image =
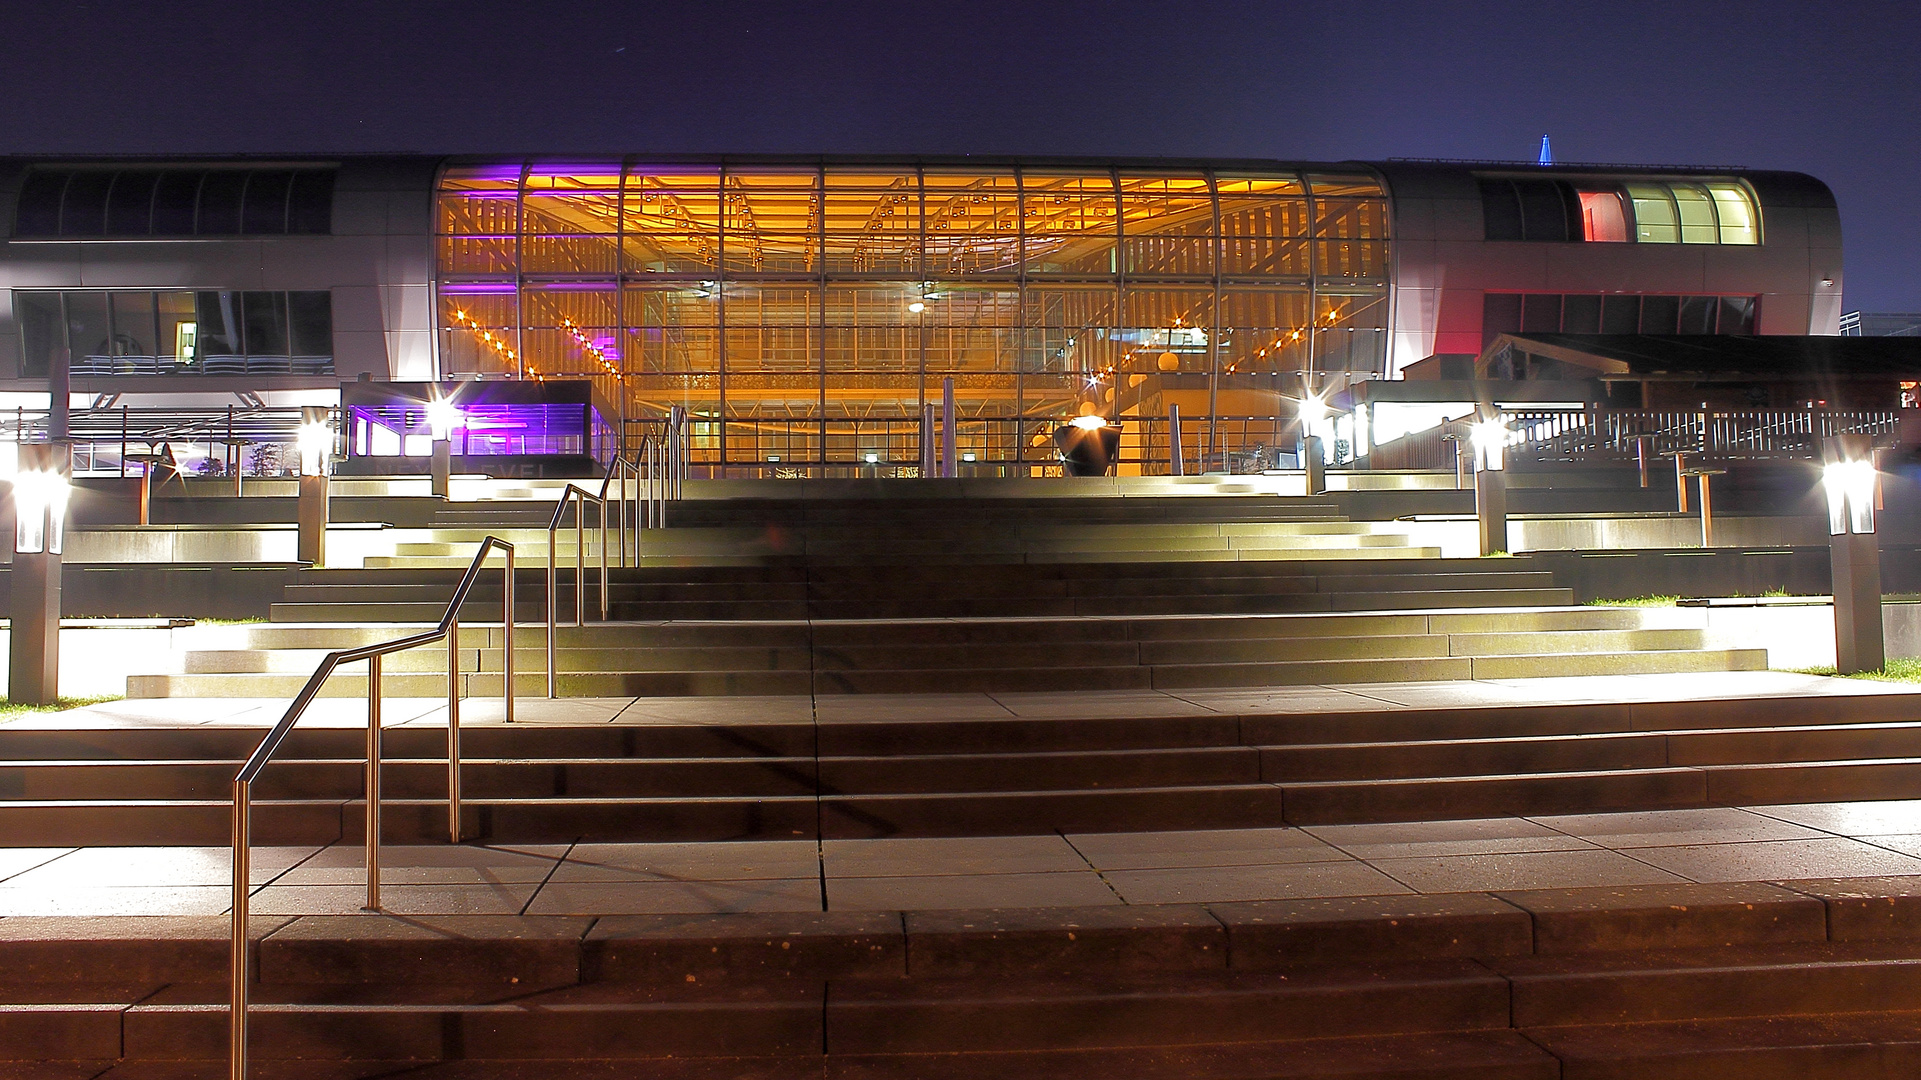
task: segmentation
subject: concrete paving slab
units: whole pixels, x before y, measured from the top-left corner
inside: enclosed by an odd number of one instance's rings
[[[46,848],[14,848],[0,849],[0,882],[7,881],[25,872],[45,864],[77,849],[67,847]]]
[[[107,847],[79,848],[8,879],[5,886],[53,891],[96,888],[217,886],[230,889],[233,875],[231,849],[224,847]],[[317,846],[280,847],[258,846],[253,849],[249,865],[250,882],[256,886],[272,881],[320,850]]]
[[[1747,843],[1729,843],[1637,849],[1633,857],[1691,880],[1706,882],[1773,880],[1801,877],[1829,877],[1867,875],[1921,875],[1921,859],[1849,838],[1828,838]]]
[[[1302,828],[1268,828],[1264,829],[1206,830],[1165,832],[1069,834],[1068,840],[1088,863],[1101,871],[1167,868],[1283,865],[1312,862],[1339,862],[1352,858]]]
[[[1921,833],[1921,800],[1890,800],[1873,802],[1819,803],[1757,806],[1747,808],[1755,813],[1829,832],[1856,837]]]
[[[387,845],[380,848],[382,885],[469,885],[536,884],[547,879],[567,850],[566,845],[459,846]],[[275,885],[300,886],[364,885],[365,878],[364,848],[357,844],[338,844],[326,848],[276,880]]]
[[[1102,874],[1124,901],[1131,904],[1213,903],[1317,897],[1376,896],[1414,891],[1368,864],[1350,860],[1339,862],[1315,862],[1294,864],[1107,871]]]
[[[550,882],[542,888],[527,909],[528,914],[557,915],[591,915],[683,913],[797,912],[821,910],[821,889],[818,877],[799,879],[775,879],[750,881],[620,882]]]
[[[1014,715],[1036,719],[1103,718],[1119,715],[1140,716],[1183,716],[1204,715],[1214,711],[1173,695],[1154,691],[1113,690],[1074,692],[997,693],[990,696]]]
[[[1414,890],[1425,893],[1486,891],[1675,883],[1689,880],[1616,852],[1601,850],[1555,851],[1381,859],[1370,864]]]
[[[1119,904],[1124,901],[1096,874],[1083,870],[1074,872],[978,874],[902,877],[830,877],[826,883],[829,910],[921,910],[1012,907],[1075,907]]]
[[[1594,843],[1522,817],[1495,818],[1403,823],[1306,826],[1302,830],[1354,857],[1365,860],[1432,856],[1467,855],[1584,849],[1596,847]]]
[[[41,916],[217,915],[230,909],[231,886],[128,886],[43,888],[0,885],[0,917]]]
[[[797,695],[694,697],[636,697],[612,719],[614,723],[635,725],[693,723],[706,724],[747,723],[811,723],[814,718],[813,698]]]
[[[1065,839],[1051,836],[950,837],[904,839],[830,840],[821,843],[822,864],[829,879],[974,875],[996,875],[1087,871],[1088,864]]]
[[[820,865],[819,849],[813,840],[801,841],[743,841],[708,843],[578,844],[571,848],[550,879],[554,883],[716,880],[733,881],[818,877]]]
[[[1819,839],[1822,834],[1816,830],[1734,808],[1687,808],[1665,811],[1570,815],[1537,816],[1529,819],[1539,824],[1614,849],[1652,848],[1664,846],[1744,843],[1763,841]]]
[[[847,723],[897,721],[916,719],[945,720],[988,720],[1009,718],[1015,714],[992,696],[982,693],[959,694],[847,695],[823,695],[815,699],[815,714],[821,722]]]

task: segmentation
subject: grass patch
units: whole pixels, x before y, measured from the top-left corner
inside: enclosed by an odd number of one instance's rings
[[[265,617],[250,617],[235,619],[194,617],[195,625],[210,625],[217,626],[262,624],[268,621]]]
[[[17,703],[8,700],[0,701],[0,722],[26,715],[57,712],[123,699],[123,695],[106,695],[102,696],[61,698],[55,703],[44,705]]]
[[[1921,658],[1888,658],[1880,671],[1858,673],[1844,676],[1848,678],[1909,683],[1921,683]],[[1836,668],[1832,666],[1810,668],[1790,669],[1792,673],[1836,677]]]
[[[1646,595],[1636,597],[1609,599],[1595,599],[1586,602],[1587,606],[1623,607],[1675,607],[1681,597],[1677,595]]]

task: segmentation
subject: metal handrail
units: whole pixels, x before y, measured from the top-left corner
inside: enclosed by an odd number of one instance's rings
[[[585,542],[584,507],[589,499],[599,506],[600,608],[601,619],[606,620],[609,610],[606,502],[601,496],[570,483],[561,493],[548,529],[547,542],[547,619],[546,662],[548,698],[557,698],[557,586],[558,582],[556,540],[570,502],[577,506],[575,517],[576,531],[575,626],[585,626],[585,574],[584,551]]]
[[[248,1021],[248,945],[247,924],[250,896],[251,788],[278,748],[339,666],[364,660],[368,663],[367,680],[368,722],[367,740],[365,842],[368,895],[365,910],[379,910],[380,779],[381,763],[381,657],[445,639],[448,644],[448,814],[450,843],[461,842],[459,719],[459,613],[493,549],[505,552],[503,623],[503,696],[506,722],[514,720],[513,652],[515,547],[491,535],[485,538],[435,629],[374,645],[332,651],[324,658],[283,715],[248,758],[233,781],[232,832],[233,893],[230,965],[230,1068],[232,1080],[246,1080]]]

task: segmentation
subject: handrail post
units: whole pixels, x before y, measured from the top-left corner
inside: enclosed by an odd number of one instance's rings
[[[557,560],[554,541],[558,532],[551,526],[548,533],[548,556],[546,590],[546,656],[547,698],[552,699],[557,698],[556,652],[557,600]]]
[[[506,562],[504,586],[503,637],[503,670],[504,674],[503,699],[505,723],[513,723],[515,718],[514,655],[514,634],[517,610],[515,592],[516,559],[514,546],[508,545],[505,549]]]
[[[575,580],[576,608],[576,625],[584,626],[585,614],[585,573],[584,550],[585,534],[584,525],[585,493],[573,488],[572,495],[575,509],[576,527],[576,576]]]
[[[250,877],[250,781],[236,778],[233,788],[232,817],[233,842],[232,863],[233,874],[232,927],[230,962],[230,1080],[247,1080],[249,966],[248,959],[248,920]]]
[[[461,811],[459,733],[459,660],[458,639],[459,621],[457,608],[451,617],[447,632],[448,662],[448,730],[447,735],[449,798],[448,808],[450,843],[461,843]]]
[[[599,545],[600,571],[600,621],[607,621],[609,613],[609,567],[607,546],[608,536],[608,504],[604,498],[598,502],[598,514],[600,529]]]
[[[363,908],[370,911],[380,911],[380,864],[379,851],[381,839],[381,696],[382,657],[376,655],[368,657],[367,684],[367,712],[368,716],[364,830],[365,862],[367,881],[367,900]]]

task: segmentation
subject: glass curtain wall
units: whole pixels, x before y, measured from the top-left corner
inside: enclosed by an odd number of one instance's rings
[[[1386,196],[1373,177],[1200,167],[1155,169],[1090,165],[659,164],[631,161],[491,163],[448,167],[438,191],[439,359],[447,377],[591,378],[636,436],[678,404],[691,414],[695,464],[782,473],[915,464],[922,413],[953,379],[962,461],[1017,464],[1052,460],[1052,427],[1081,412],[1134,416],[1169,386],[1218,395],[1382,370],[1385,345],[1388,249]]]

